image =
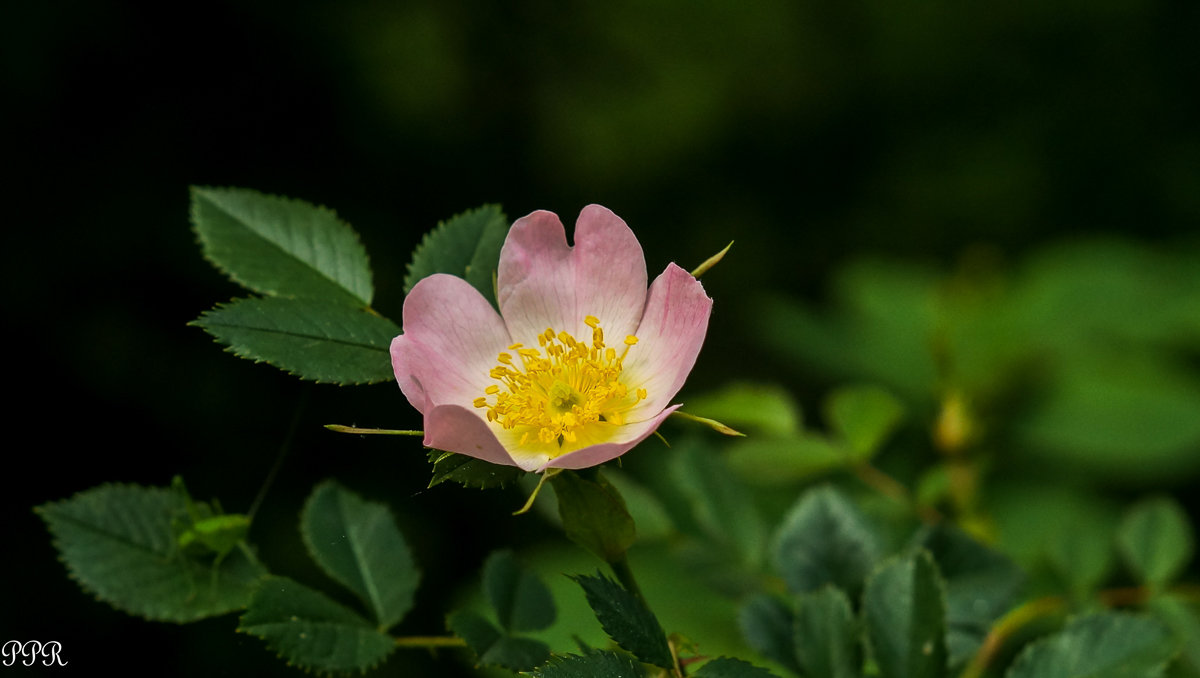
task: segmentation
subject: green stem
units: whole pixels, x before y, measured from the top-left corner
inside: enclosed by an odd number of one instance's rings
[[[424,436],[424,431],[418,430],[399,430],[368,428],[364,428],[335,424],[328,424],[323,426],[333,432],[356,434],[393,435],[410,436]]]
[[[918,514],[923,521],[930,524],[939,523],[943,518],[940,513],[932,507],[920,505],[904,485],[868,462],[852,465],[852,470],[861,481],[885,496],[908,507]]]
[[[413,648],[463,647],[467,646],[465,640],[452,636],[409,636],[395,638],[396,647]]]
[[[649,607],[640,589],[628,562],[627,554],[623,553],[618,559],[609,563],[618,580],[627,590],[635,595],[641,602]]]
[[[1026,625],[1041,618],[1064,611],[1067,602],[1060,596],[1049,596],[1030,601],[1012,610],[998,620],[989,632],[977,652],[959,678],[980,678],[995,655],[1009,638]]]

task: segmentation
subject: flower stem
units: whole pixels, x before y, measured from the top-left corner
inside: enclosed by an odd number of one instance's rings
[[[871,464],[864,462],[853,466],[852,470],[860,480],[885,496],[909,507],[917,513],[925,523],[938,523],[944,518],[937,510],[932,507],[919,505],[906,486]]]
[[[1059,596],[1048,596],[1030,601],[1012,610],[1001,618],[988,633],[980,647],[959,678],[980,678],[995,655],[1001,648],[1005,641],[1026,625],[1038,619],[1063,611],[1066,606],[1066,600]]]
[[[328,424],[323,426],[329,430],[340,433],[359,434],[394,435],[411,436],[424,436],[424,431],[418,430],[400,430],[369,428],[361,428],[350,426],[335,424]]]

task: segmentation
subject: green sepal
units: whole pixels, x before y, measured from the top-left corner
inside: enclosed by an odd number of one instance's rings
[[[507,486],[519,480],[526,472],[515,466],[500,465],[460,454],[438,450],[428,450],[428,457],[433,466],[433,474],[428,487],[433,487],[447,481],[452,481],[468,488],[487,489]]]
[[[620,494],[596,469],[581,473],[567,470],[558,474],[549,482],[553,485],[558,501],[558,507],[564,530],[568,538],[607,562],[612,563],[619,560],[636,539],[635,525]]]

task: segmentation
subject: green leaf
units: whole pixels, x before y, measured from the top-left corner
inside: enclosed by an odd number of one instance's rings
[[[739,561],[755,569],[761,564],[767,539],[765,523],[759,513],[750,490],[730,473],[724,459],[713,450],[702,446],[690,445],[685,442],[675,446],[669,462],[669,473],[682,494],[689,499],[696,523],[722,551],[739,557]]]
[[[462,610],[451,614],[446,623],[454,634],[462,638],[476,654],[479,664],[503,667],[515,671],[530,670],[546,661],[550,654],[550,648],[544,643],[534,639],[508,636],[478,614],[468,610]]]
[[[745,429],[773,436],[792,435],[800,431],[801,415],[799,406],[788,392],[778,385],[766,384],[734,383],[716,391],[689,398],[687,405],[688,412],[718,420],[737,429]]]
[[[301,517],[301,533],[310,554],[328,575],[355,593],[371,610],[381,629],[385,630],[398,623],[411,608],[420,576],[409,549],[390,512],[384,504],[365,501],[332,481],[326,481],[316,487],[304,506]]]
[[[1085,601],[1099,588],[1111,571],[1114,559],[1112,532],[1112,527],[1094,519],[1089,522],[1074,522],[1060,526],[1053,537],[1045,542],[1045,553],[1047,561],[1057,578],[1064,583],[1075,600]]]
[[[1154,678],[1161,676],[1176,647],[1169,632],[1161,623],[1150,618],[1126,613],[1105,612],[1075,619],[1063,631],[1030,644],[1016,659],[1006,674],[1006,678]]]
[[[1200,470],[1200,455],[1194,454],[1200,443],[1200,384],[1188,371],[1166,360],[1143,357],[1143,351],[1114,352],[1077,350],[1060,366],[1061,375],[1036,409],[1017,423],[1015,448],[1032,450],[1038,456],[1030,462],[1052,466],[1052,471],[1104,478],[1108,481],[1129,484],[1165,483]]]
[[[900,400],[887,391],[876,386],[855,386],[841,388],[830,394],[825,401],[825,414],[827,422],[844,440],[855,458],[864,459],[872,456],[903,419],[904,408]]]
[[[793,436],[779,439],[759,438],[749,438],[728,443],[727,463],[736,474],[748,482],[760,485],[790,485],[824,475],[847,466],[852,460],[846,449],[821,435],[806,432]]]
[[[389,352],[390,342],[402,330],[389,320],[370,312],[324,300],[277,298],[244,298],[221,304],[203,314],[191,324],[202,328],[240,357],[270,364],[302,379],[346,385],[382,382],[394,379]]]
[[[486,489],[505,486],[517,481],[526,473],[518,467],[497,465],[486,461],[455,453],[431,449],[428,453],[429,460],[434,464],[433,475],[429,484],[430,488],[447,481],[453,481],[469,488]]]
[[[622,648],[630,652],[641,661],[669,669],[673,662],[666,635],[658,620],[642,600],[616,582],[598,574],[597,576],[577,575],[572,577],[583,589],[588,602],[605,632]]]
[[[1178,663],[1181,671],[1190,676],[1200,675],[1200,612],[1194,602],[1190,605],[1180,597],[1169,595],[1159,595],[1151,599],[1149,607],[1156,617],[1169,627],[1174,635],[1177,645],[1182,648]]]
[[[531,638],[505,636],[501,638],[479,658],[480,664],[500,666],[515,671],[526,671],[531,670],[547,661],[551,653],[549,646],[544,642]]]
[[[573,541],[607,562],[616,562],[636,540],[635,526],[619,493],[596,471],[591,480],[574,471],[565,471],[556,475],[551,481],[558,500],[558,508],[566,536]]]
[[[978,543],[960,529],[949,524],[943,523],[936,526],[923,528],[915,539],[915,544],[928,550],[937,564],[946,584],[947,626],[947,645],[951,667],[958,667],[974,655],[993,623],[1014,604],[1024,581],[1023,572],[1007,557]]]
[[[789,511],[774,539],[772,553],[775,566],[793,593],[804,593],[832,583],[853,595],[861,589],[863,581],[880,556],[880,543],[876,532],[853,503],[830,485],[808,490]]]
[[[726,657],[719,657],[706,663],[693,675],[697,678],[776,678],[774,674],[763,668],[754,666],[742,660]]]
[[[171,520],[186,515],[184,496],[168,488],[127,485],[105,485],[79,493],[67,500],[45,504],[35,509],[47,524],[60,557],[81,587],[119,610],[154,621],[189,622],[234,611],[245,606],[258,579],[267,573],[261,564],[248,558],[241,549],[234,549],[214,573],[211,558],[195,559],[184,556],[178,545]]]
[[[376,629],[362,617],[318,592],[285,577],[272,576],[263,580],[255,592],[246,611],[241,618],[238,630],[258,637],[290,664],[321,673],[365,671],[377,665],[387,657],[395,647],[394,639]]]
[[[427,233],[415,250],[404,281],[406,295],[418,281],[435,273],[445,273],[464,278],[495,306],[493,277],[497,271],[500,251],[508,231],[508,221],[498,205],[487,205],[456,215]]]
[[[863,603],[863,615],[874,658],[884,678],[939,678],[947,674],[947,651],[945,643],[946,617],[944,586],[936,565],[927,550],[891,558],[875,572],[867,582]]]
[[[794,616],[791,610],[775,597],[765,594],[758,594],[745,601],[738,613],[738,625],[744,638],[751,647],[765,657],[782,665],[791,671],[800,674],[801,670],[794,649]]]
[[[798,596],[794,627],[794,643],[796,659],[802,675],[830,678],[857,678],[861,675],[862,659],[858,625],[848,597],[839,589],[827,586],[813,592]]]
[[[611,651],[600,651],[581,655],[573,655],[553,656],[548,663],[534,670],[530,675],[534,678],[642,678],[646,675],[643,667],[627,655]]]
[[[503,632],[486,619],[477,613],[470,610],[459,610],[449,615],[447,619],[447,626],[455,635],[463,639],[470,648],[480,657],[504,636]]]
[[[502,626],[509,631],[533,631],[545,629],[553,623],[556,615],[554,603],[548,588],[536,575],[520,567],[510,550],[501,550],[491,554],[486,561],[483,570],[483,588]]]
[[[1163,496],[1142,501],[1131,508],[1121,522],[1117,535],[1118,545],[1125,560],[1132,571],[1141,581],[1155,585],[1163,585],[1173,580],[1191,560],[1194,548],[1192,529],[1186,514],[1176,501],[1169,497]]]
[[[259,294],[311,298],[356,306],[370,306],[373,295],[371,273],[366,252],[354,231],[330,210],[297,200],[262,194],[252,190],[192,187],[191,192],[193,225],[207,259],[236,282]]]

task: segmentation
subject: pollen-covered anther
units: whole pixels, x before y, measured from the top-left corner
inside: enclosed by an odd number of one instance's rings
[[[537,336],[540,350],[513,343],[508,350],[516,352],[521,364],[514,364],[512,354],[501,352],[496,359],[500,364],[490,370],[488,375],[499,382],[484,388],[485,397],[473,400],[476,407],[487,407],[486,419],[510,430],[521,430],[519,446],[536,443],[558,446],[575,445],[583,435],[589,444],[601,442],[612,433],[612,427],[624,424],[627,411],[648,396],[645,388],[630,389],[621,379],[624,358],[638,339],[630,334],[624,341],[624,352],[604,345],[603,331],[596,316],[587,315],[583,322],[593,331],[590,344],[579,341],[568,333],[548,328]]]

